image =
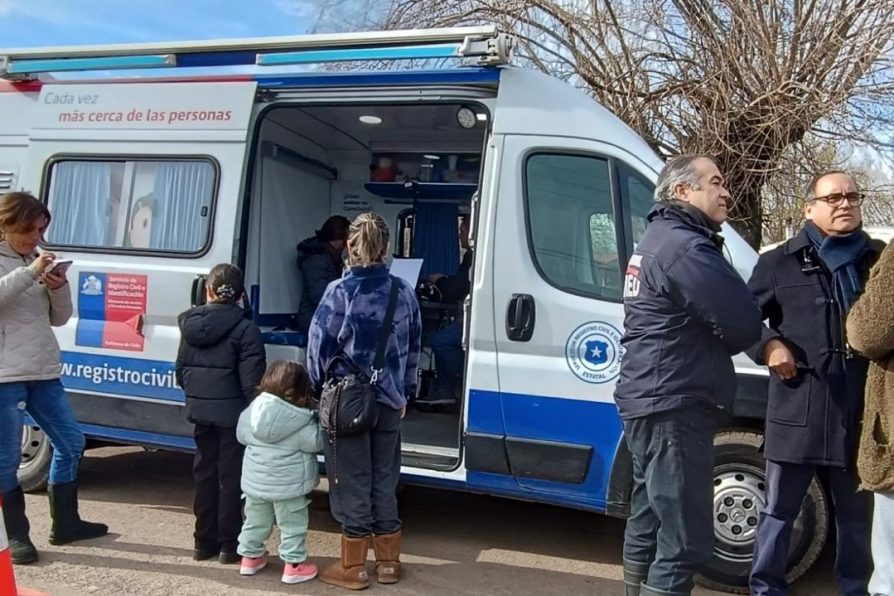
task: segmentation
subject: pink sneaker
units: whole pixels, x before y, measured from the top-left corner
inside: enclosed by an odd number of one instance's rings
[[[301,563],[297,564],[285,563],[284,570],[281,581],[286,584],[296,584],[314,579],[318,573],[316,565],[308,563]]]
[[[267,554],[256,557],[251,557],[243,556],[241,560],[240,574],[244,576],[252,576],[256,574],[261,570],[267,566]]]

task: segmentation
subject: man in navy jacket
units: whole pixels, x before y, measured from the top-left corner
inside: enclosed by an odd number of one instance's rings
[[[694,574],[710,560],[713,543],[712,503],[713,495],[713,436],[720,414],[732,411],[736,382],[731,356],[754,344],[761,336],[761,315],[754,297],[743,280],[724,257],[721,224],[725,221],[730,197],[716,163],[709,156],[685,155],[671,159],[660,175],[655,192],[656,204],[649,216],[649,225],[628,264],[624,293],[625,333],[622,342],[626,350],[615,395],[634,469],[634,483],[624,545],[625,588],[627,596],[688,595],[692,590]]]

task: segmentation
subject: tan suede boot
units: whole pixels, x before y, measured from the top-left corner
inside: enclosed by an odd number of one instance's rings
[[[325,568],[319,575],[320,580],[325,583],[353,590],[361,590],[369,587],[369,578],[366,566],[366,559],[371,537],[353,538],[342,535],[341,560]]]
[[[401,578],[401,565],[400,561],[401,541],[401,532],[399,531],[391,534],[381,535],[374,535],[372,539],[376,558],[376,572],[378,582],[382,584],[393,584],[399,582]]]

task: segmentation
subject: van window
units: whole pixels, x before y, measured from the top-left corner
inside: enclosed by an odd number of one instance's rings
[[[46,234],[49,244],[91,248],[196,253],[202,250],[208,240],[215,186],[216,168],[209,160],[73,160],[65,159],[52,162],[49,172],[49,189],[45,198],[53,218]]]
[[[646,228],[648,214],[654,204],[654,192],[655,186],[642,175],[623,162],[615,162],[618,175],[620,196],[625,209],[629,213],[631,228],[633,247],[637,246]]]
[[[548,154],[534,154],[527,159],[525,171],[526,181],[526,202],[528,233],[535,262],[542,276],[553,285],[568,291],[610,299],[621,299],[621,280],[616,222],[613,206],[609,164],[606,159],[576,155]]]

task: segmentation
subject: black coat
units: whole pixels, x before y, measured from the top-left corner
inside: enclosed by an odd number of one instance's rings
[[[235,427],[241,412],[255,396],[258,385],[266,369],[265,348],[259,329],[255,323],[244,317],[244,311],[237,305],[207,304],[182,313],[178,318],[181,340],[176,363],[176,374],[178,383],[186,394],[185,416],[192,423],[225,427]]]
[[[471,249],[467,249],[465,253],[458,269],[454,275],[440,278],[435,284],[441,293],[443,302],[459,302],[463,301],[470,291],[471,284],[470,279],[470,272],[473,254]]]
[[[731,413],[736,391],[736,379],[731,357],[754,343],[761,334],[760,312],[743,279],[723,256],[721,238],[707,226],[705,219],[675,205],[659,204],[649,214],[649,224],[628,265],[624,294],[625,332],[621,342],[625,349],[615,396],[621,418],[630,419],[666,411],[685,409],[699,404]]]
[[[786,343],[794,355],[799,375],[794,379],[784,382],[771,372],[765,432],[764,456],[771,461],[832,466],[846,468],[853,465],[863,406],[863,394],[868,363],[863,357],[853,354],[846,344],[842,311],[833,294],[833,277],[821,262],[804,229],[798,235],[779,247],[760,256],[749,283],[758,301],[768,326],[764,327],[761,341],[747,351],[757,364],[765,365],[763,352],[768,341],[776,337]],[[883,248],[883,243],[871,240],[857,267],[864,281]]]
[[[306,333],[309,329],[311,321],[316,310],[328,285],[342,276],[343,267],[338,255],[333,255],[327,247],[327,243],[321,241],[315,237],[311,237],[301,242],[296,249],[298,254],[297,263],[301,276],[302,286],[298,312],[296,318],[297,328]]]

